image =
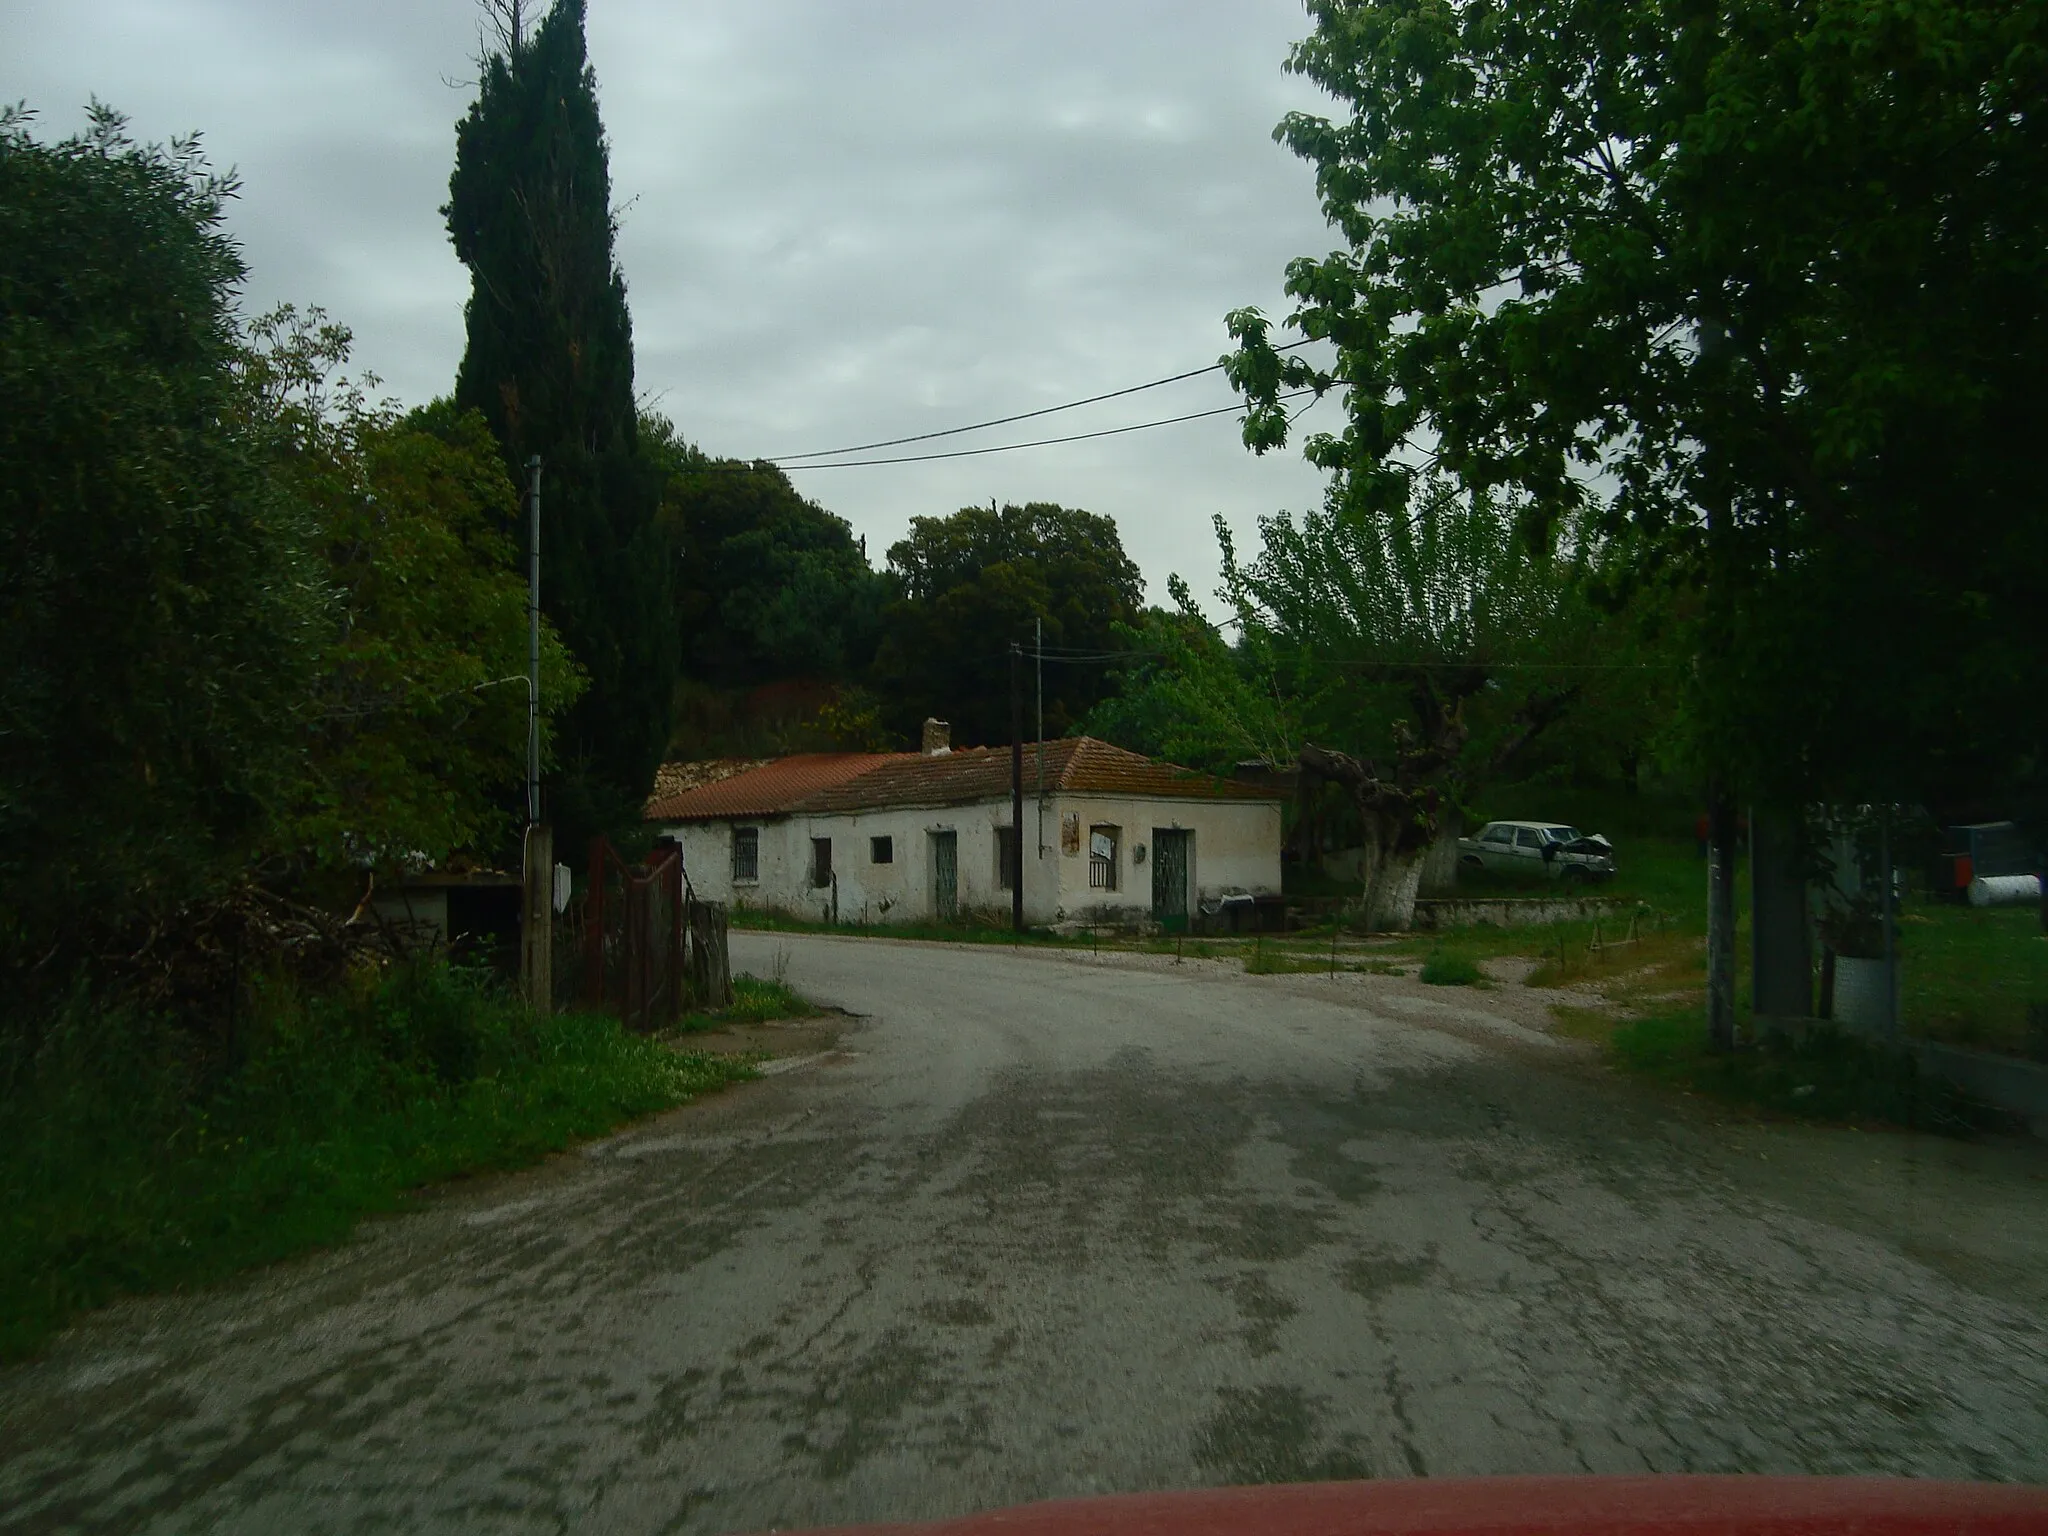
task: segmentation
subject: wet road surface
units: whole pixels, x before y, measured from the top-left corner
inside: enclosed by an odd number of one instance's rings
[[[2048,1481],[2048,1148],[1740,1123],[1635,1087],[1546,1035],[1528,994],[1439,990],[1394,977],[1242,977],[1233,966],[1142,957],[736,935],[735,962],[856,1014],[824,1053],[786,1058],[769,1078],[650,1121],[526,1173],[450,1185],[414,1214],[368,1223],[356,1241],[194,1296],[127,1303],[87,1320],[37,1361],[0,1374],[0,1531],[723,1531],[939,1515],[1048,1496],[1247,1481],[1578,1470],[1872,1473]]]

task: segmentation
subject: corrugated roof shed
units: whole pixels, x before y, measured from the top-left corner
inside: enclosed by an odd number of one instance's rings
[[[900,754],[842,753],[799,754],[767,761],[731,775],[648,803],[644,812],[645,819],[666,822],[769,816],[788,813],[810,796],[895,760]]]

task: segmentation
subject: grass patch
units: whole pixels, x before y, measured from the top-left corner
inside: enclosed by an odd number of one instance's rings
[[[1425,957],[1419,972],[1419,979],[1426,984],[1444,986],[1469,986],[1478,983],[1483,977],[1475,958],[1463,952],[1444,950],[1434,950]]]
[[[1085,944],[1087,940],[1059,935],[1040,929],[1029,929],[1020,936],[1009,927],[1009,913],[967,913],[954,923],[926,922],[880,924],[837,923],[808,919],[766,909],[735,907],[730,912],[730,927],[745,931],[851,936],[888,939],[1063,946]]]
[[[2007,1126],[2010,1117],[1975,1100],[1949,1083],[1922,1075],[1911,1055],[1882,1049],[1840,1032],[1819,1027],[1798,1041],[1771,1039],[1730,1054],[1709,1050],[1702,1020],[1694,1009],[1623,1021],[1611,1027],[1606,1049],[1617,1065],[1669,1086],[1748,1109],[1791,1118],[1884,1125],[1954,1135]]]
[[[1267,950],[1245,957],[1244,972],[1251,975],[1305,974],[1361,974],[1399,976],[1407,974],[1406,968],[1381,960],[1356,960],[1341,958],[1333,966],[1327,954],[1319,955],[1310,952]]]
[[[733,976],[734,1003],[727,1008],[684,1015],[674,1027],[677,1033],[703,1032],[731,1026],[813,1016],[819,1011],[807,1000],[778,978],[760,978],[744,972]]]
[[[2048,1011],[2048,936],[2043,936],[2036,907],[1980,908],[1948,903],[1914,902],[1902,914],[1900,933],[1901,1014],[1908,1033],[1956,1045],[2048,1060],[2048,1036],[2035,1021]]]
[[[0,1069],[0,1359],[28,1354],[76,1314],[118,1296],[202,1284],[237,1270],[345,1239],[362,1215],[399,1208],[418,1186],[465,1172],[512,1168],[753,1073],[734,1059],[677,1052],[657,1041],[627,1034],[612,1017],[576,1012],[539,1020],[493,983],[443,967],[420,967],[362,981],[339,995],[305,1000],[276,987],[260,998],[231,1052],[198,1053],[190,1032],[81,996],[33,1037],[16,1032]]]

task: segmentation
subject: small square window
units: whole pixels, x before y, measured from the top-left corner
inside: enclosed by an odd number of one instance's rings
[[[875,864],[893,864],[893,838],[889,836],[876,836],[870,838],[871,850],[871,862]]]
[[[732,856],[732,879],[737,882],[750,882],[758,880],[759,829],[755,827],[739,827],[733,829]]]

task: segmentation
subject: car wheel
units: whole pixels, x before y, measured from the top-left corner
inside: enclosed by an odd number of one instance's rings
[[[1560,878],[1562,882],[1569,885],[1578,886],[1585,884],[1587,877],[1587,873],[1583,867],[1576,865],[1568,865],[1560,872]]]
[[[1483,860],[1476,854],[1465,854],[1460,857],[1459,863],[1462,868],[1471,869],[1484,869]]]

